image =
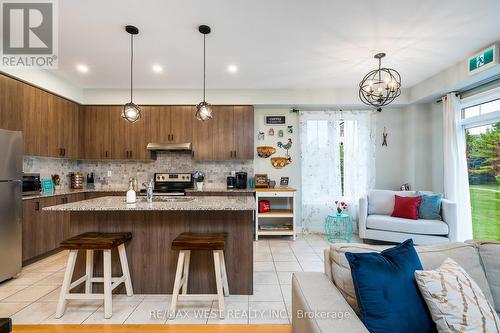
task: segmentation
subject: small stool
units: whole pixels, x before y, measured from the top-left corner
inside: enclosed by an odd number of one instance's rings
[[[219,308],[219,318],[224,319],[224,296],[229,296],[229,290],[224,255],[225,245],[227,237],[227,233],[181,233],[172,243],[172,250],[180,250],[179,254],[171,304],[170,313],[171,318],[175,318],[178,300],[186,299],[195,300],[217,300]],[[187,294],[189,272],[190,256],[192,250],[208,250],[213,252],[214,265],[215,271],[217,294]],[[182,294],[179,296],[179,291],[182,287]]]
[[[128,232],[122,233],[107,233],[87,232],[65,240],[60,243],[60,248],[69,250],[69,255],[56,313],[56,318],[61,318],[65,311],[67,300],[74,299],[83,299],[87,300],[96,299],[104,299],[104,317],[107,319],[112,317],[112,291],[123,282],[125,285],[127,296],[133,296],[133,291],[125,248],[125,243],[132,238],[132,234]],[[86,275],[71,283],[78,252],[80,250],[86,250]],[[111,252],[114,248],[118,248],[122,272],[122,277],[112,277],[111,270]],[[103,251],[103,277],[93,277],[93,265],[94,253],[97,249]],[[104,283],[104,294],[96,294],[92,293],[92,283]],[[70,290],[83,283],[85,281],[85,293],[70,293]]]

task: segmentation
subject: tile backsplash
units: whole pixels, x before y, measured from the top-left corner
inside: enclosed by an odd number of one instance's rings
[[[126,188],[127,186],[129,177],[136,177],[140,183],[145,182],[153,177],[154,172],[192,172],[200,170],[206,173],[205,186],[210,187],[226,187],[226,177],[230,175],[231,171],[244,171],[248,173],[249,177],[253,176],[253,161],[197,161],[193,160],[190,153],[158,152],[156,160],[150,161],[108,161],[104,160],[96,161],[81,160],[77,161],[73,160],[28,156],[24,156],[23,171],[27,173],[32,172],[40,173],[42,178],[47,178],[54,174],[59,174],[61,178],[61,184],[64,189],[70,186],[70,173],[75,172],[81,172],[85,175],[93,171],[96,184],[100,183],[113,188]]]

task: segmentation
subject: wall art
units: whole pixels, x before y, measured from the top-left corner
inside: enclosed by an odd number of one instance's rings
[[[271,127],[268,131],[268,135],[270,136],[274,136],[274,129],[272,128]]]
[[[283,130],[279,130],[278,133],[278,137],[283,137],[284,135],[284,134]]]
[[[289,150],[291,149],[292,145],[292,139],[288,137],[288,142],[284,145],[280,140],[277,144],[278,147],[284,149],[286,153],[285,152],[285,156],[275,157],[271,158],[271,163],[275,168],[279,169],[284,168],[284,167],[292,162],[292,160],[289,154]]]
[[[293,125],[288,125],[287,128],[287,133],[292,134],[293,132]]]
[[[286,121],[286,116],[272,115],[268,116],[265,116],[265,124],[268,125],[285,125]]]
[[[258,136],[258,140],[262,140],[260,141],[264,140],[265,136],[265,135],[263,131],[259,131]]]

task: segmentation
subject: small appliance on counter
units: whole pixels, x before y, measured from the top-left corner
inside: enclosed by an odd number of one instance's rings
[[[84,183],[84,178],[82,173],[76,172],[70,174],[71,183],[70,188],[73,189],[83,189]]]
[[[246,189],[247,187],[247,172],[237,172],[236,175],[236,188],[239,189]]]
[[[23,173],[22,178],[22,194],[23,196],[34,195],[39,195],[41,191],[41,183],[40,174],[38,173]]]
[[[227,177],[227,189],[234,189],[236,185],[236,172],[234,171],[232,171],[230,176]]]
[[[92,173],[88,174],[87,175],[86,188],[90,190],[91,190],[95,189],[94,176],[94,174]]]

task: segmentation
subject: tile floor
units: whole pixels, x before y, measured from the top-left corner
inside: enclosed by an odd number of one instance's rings
[[[173,320],[167,320],[165,312],[170,302],[170,295],[135,295],[131,297],[120,295],[113,295],[113,315],[111,319],[104,319],[102,301],[73,301],[68,304],[65,315],[60,319],[55,319],[55,311],[66,262],[66,253],[62,252],[35,263],[24,268],[18,277],[0,284],[0,317],[11,317],[15,324],[59,323],[72,324],[121,323],[199,323],[236,323],[240,324],[289,323],[291,307],[291,279],[293,272],[310,271],[323,271],[323,249],[329,245],[323,234],[299,235],[296,241],[287,240],[282,238],[269,238],[254,242],[254,294],[249,296],[245,295],[232,295],[226,298],[226,320],[217,319],[217,302],[179,302],[179,315]]]

